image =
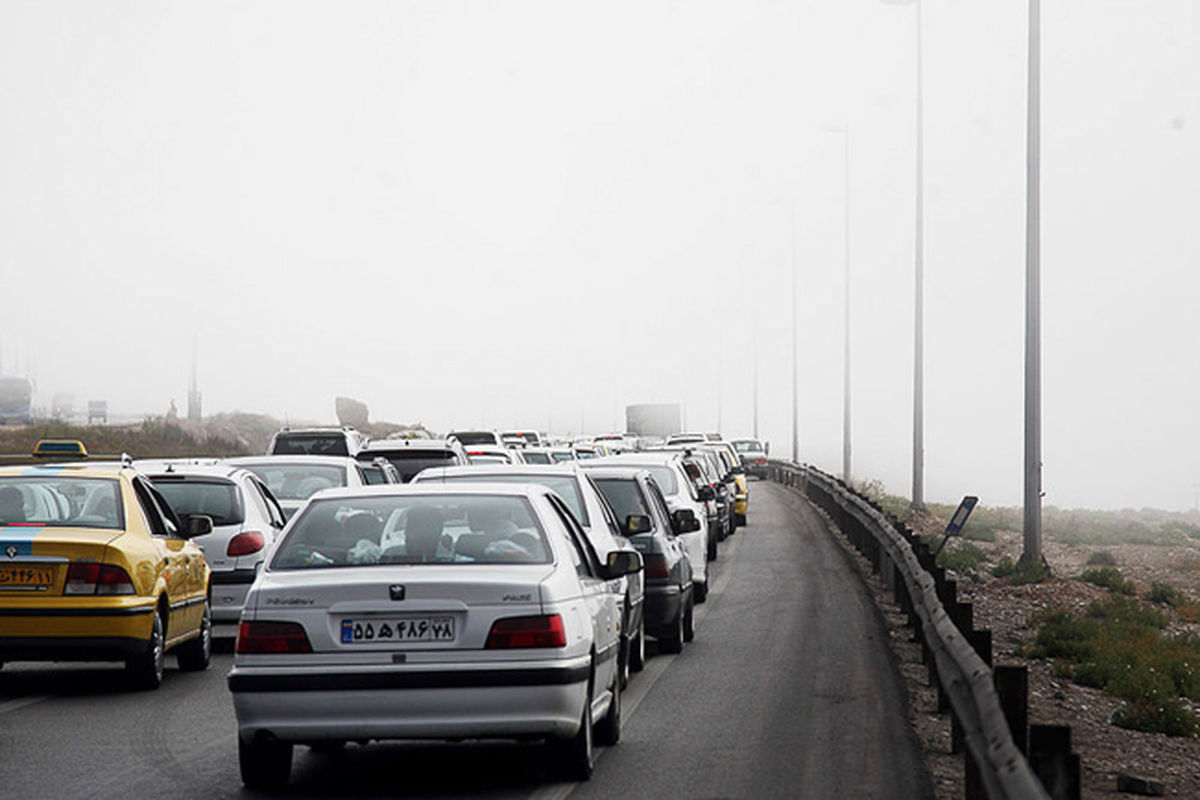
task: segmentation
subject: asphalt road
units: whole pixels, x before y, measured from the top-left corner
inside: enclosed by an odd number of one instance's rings
[[[921,798],[933,796],[916,741],[906,722],[903,691],[893,665],[880,617],[839,548],[830,540],[811,508],[786,490],[765,482],[753,482],[749,525],[722,546],[708,603],[697,608],[697,638],[678,656],[654,656],[624,694],[625,725],[621,744],[601,751],[593,780],[580,785],[548,783],[538,746],[500,743],[456,745],[384,743],[322,755],[297,747],[288,797],[486,797],[543,800],[566,798]],[[238,778],[234,716],[224,678],[231,665],[230,642],[220,649],[208,671],[196,675],[169,669],[162,689],[148,693],[126,691],[120,668],[107,665],[10,664],[0,671],[0,797],[35,798],[170,796],[192,798],[250,797]]]

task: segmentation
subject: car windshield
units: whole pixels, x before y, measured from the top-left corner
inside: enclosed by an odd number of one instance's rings
[[[453,451],[445,451],[422,449],[413,450],[377,451],[371,453],[372,457],[383,457],[390,461],[400,474],[402,481],[407,483],[417,474],[426,468],[437,467],[455,466],[459,463]]]
[[[272,455],[335,455],[346,456],[350,455],[344,434],[300,434],[278,435],[275,440],[272,450]]]
[[[273,569],[297,569],[396,564],[475,564],[550,563],[552,550],[526,498],[497,495],[449,495],[441,494],[336,498],[313,501],[299,517],[271,560]]]
[[[732,443],[737,453],[758,452],[763,452],[763,447],[757,440],[738,440]]]
[[[549,475],[517,474],[488,472],[484,474],[466,474],[445,476],[440,479],[448,483],[492,483],[515,484],[534,484],[547,487],[559,495],[581,524],[587,527],[590,523],[580,492],[577,479],[573,476]]]
[[[323,489],[346,486],[346,470],[339,465],[269,463],[271,462],[258,462],[240,465],[259,476],[268,486],[278,500],[303,500]]]
[[[181,480],[167,476],[152,477],[153,483],[180,518],[191,515],[205,515],[211,518],[214,526],[241,524],[244,520],[244,511],[239,492],[233,483],[225,481]]]
[[[594,481],[609,503],[617,517],[622,523],[631,515],[641,515],[649,517],[653,525],[653,520],[639,486],[633,478],[599,478]]]
[[[73,527],[115,529],[124,529],[123,507],[118,481],[114,479],[65,477],[57,474],[42,476],[0,477],[0,527]]]

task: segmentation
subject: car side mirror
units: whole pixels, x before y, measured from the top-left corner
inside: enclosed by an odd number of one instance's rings
[[[643,569],[643,561],[640,553],[630,550],[617,550],[609,553],[603,570],[605,579],[612,579],[636,573]]]
[[[645,515],[635,514],[627,515],[625,522],[625,534],[631,536],[651,531],[651,522],[649,517]]]
[[[745,470],[742,464],[734,467],[730,472],[734,475],[745,475]]]
[[[712,501],[715,497],[715,493],[711,486],[707,485],[702,485],[698,487],[698,496],[700,500],[705,502]]]
[[[193,538],[206,535],[213,532],[213,521],[211,517],[207,515],[196,514],[187,516],[183,522],[183,536],[187,538]]]
[[[678,509],[672,515],[673,530],[677,534],[683,534],[698,531],[700,528],[700,524],[694,513],[691,509]]]

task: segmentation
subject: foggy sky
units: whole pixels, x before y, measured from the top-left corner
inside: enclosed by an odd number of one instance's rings
[[[332,419],[335,394],[364,399],[376,420],[600,432],[619,426],[626,402],[685,401],[688,427],[750,434],[754,353],[758,356],[760,432],[778,456],[791,454],[791,279],[798,283],[801,458],[838,471],[841,457],[843,132],[849,128],[854,473],[907,495],[911,454],[914,89],[914,8],[871,0],[772,2],[46,2],[0,3],[0,359],[4,370],[33,373],[41,406],[58,390],[106,400],[117,411],[154,414],[185,401],[193,334],[198,338],[205,411],[260,411],[294,419]],[[1200,315],[1200,6],[1193,0],[1061,0],[1043,7],[1043,327],[1045,503],[1062,506],[1190,508],[1200,475]],[[1025,3],[923,0],[926,50],[926,497],[949,502],[970,491],[992,505],[1020,503],[1024,253]]]

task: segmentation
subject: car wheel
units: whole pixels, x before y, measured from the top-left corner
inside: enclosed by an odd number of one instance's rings
[[[682,652],[684,640],[684,604],[682,600],[672,625],[672,632],[668,635],[659,637],[658,642],[660,652],[668,654],[677,654]]]
[[[549,744],[549,755],[552,768],[559,772],[564,779],[576,781],[586,781],[590,779],[594,770],[593,719],[591,709],[593,675],[589,682],[579,729],[576,735],[568,740],[552,740]]]
[[[621,700],[622,688],[619,676],[615,676],[611,687],[612,699],[608,712],[598,725],[596,732],[596,741],[600,744],[606,746],[616,745],[620,741],[622,723],[621,712]]]
[[[244,785],[252,789],[265,789],[276,788],[286,785],[290,777],[293,745],[285,742],[261,740],[247,742],[239,738],[238,747],[238,755],[241,778]]]
[[[706,555],[706,561],[711,562],[717,560],[718,556],[718,543],[716,538],[712,538],[710,537],[707,542]]]
[[[744,514],[738,514],[735,518],[735,522],[736,526],[741,527],[745,527],[747,523],[747,516]]]
[[[687,604],[686,611],[683,617],[683,638],[685,642],[689,642],[693,641],[695,637],[694,624],[694,604],[690,599]]]
[[[646,654],[645,623],[644,618],[639,624],[636,637],[631,644],[630,651],[630,666],[633,672],[639,672],[644,669],[646,661]]]
[[[199,635],[180,646],[176,649],[178,666],[183,671],[201,671],[207,669],[211,660],[212,628],[210,602],[206,599],[202,617]]]
[[[693,583],[693,593],[694,603],[700,604],[706,602],[708,591],[708,583],[706,579],[703,583]]]
[[[156,689],[162,684],[164,668],[164,626],[161,613],[156,612],[153,616],[151,636],[142,652],[126,661],[126,669],[132,685],[136,689],[151,690]]]

